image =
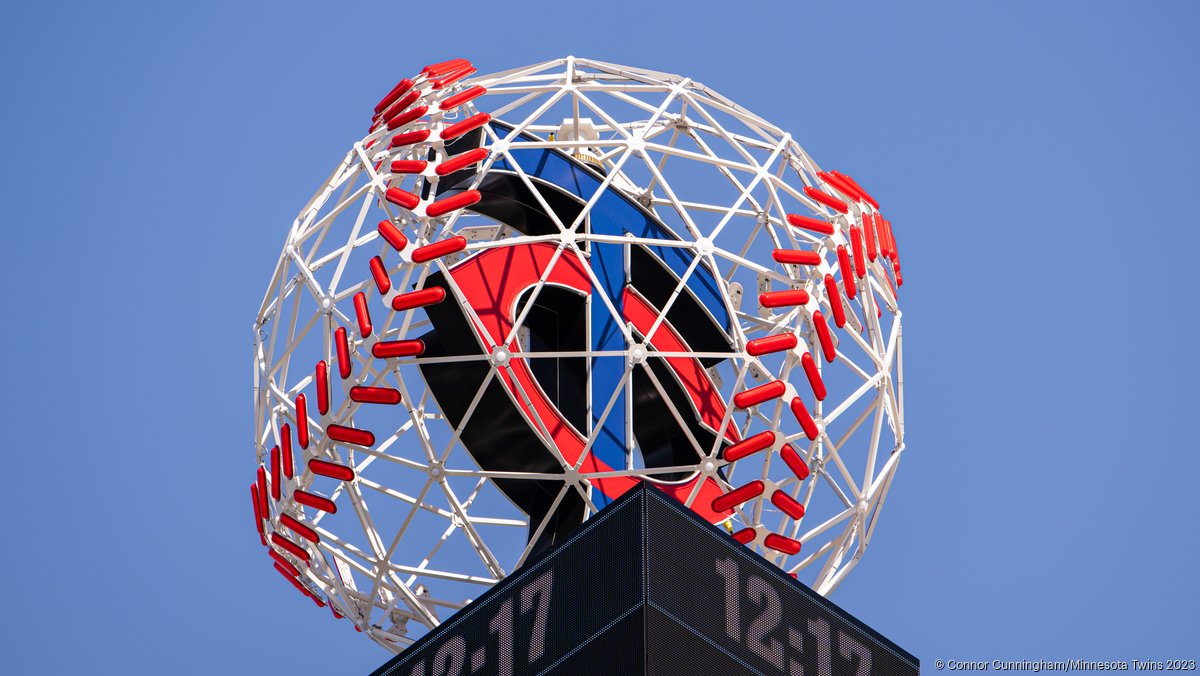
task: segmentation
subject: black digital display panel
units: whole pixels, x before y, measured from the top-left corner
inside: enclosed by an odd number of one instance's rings
[[[797,676],[883,675],[900,676],[920,673],[916,658],[770,564],[656,489],[645,486],[630,492],[557,545],[497,585],[374,673],[389,676],[441,676],[547,674],[687,674],[787,674]]]

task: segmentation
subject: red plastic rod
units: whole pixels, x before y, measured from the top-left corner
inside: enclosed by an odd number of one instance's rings
[[[422,69],[422,73],[433,77],[437,77],[461,68],[471,66],[471,64],[467,59],[461,58],[455,58],[445,61],[428,65]]]
[[[337,509],[334,502],[324,497],[299,490],[293,491],[293,499],[298,503],[316,509],[330,513],[336,513]]]
[[[888,258],[894,258],[895,252],[894,241],[890,221],[880,218],[877,221],[881,228],[880,235],[880,243],[881,253]]]
[[[281,555],[277,553],[274,549],[268,549],[269,555],[275,560],[277,568],[282,568],[284,572],[291,576],[298,576],[300,572],[294,565]]]
[[[822,258],[819,253],[810,251],[779,249],[775,249],[772,253],[773,259],[779,263],[805,265],[820,265]]]
[[[441,89],[476,72],[475,67],[467,66],[448,75],[432,81],[433,89]]]
[[[486,113],[478,113],[444,129],[440,133],[441,140],[450,140],[482,126],[490,122],[491,118],[490,114]]]
[[[390,122],[410,107],[420,96],[420,92],[415,90],[409,92],[398,100],[385,111],[380,116],[386,124]]]
[[[410,109],[396,116],[387,122],[387,130],[393,130],[399,128],[412,122],[424,116],[428,111],[428,106],[422,105]]]
[[[367,447],[373,446],[375,442],[375,437],[373,433],[368,430],[348,427],[334,424],[330,424],[326,430],[328,437],[339,442],[357,445]]]
[[[280,450],[279,446],[274,446],[271,450],[270,454],[271,460],[271,476],[272,480],[270,486],[272,498],[277,501],[281,499],[281,491],[282,479]]]
[[[817,171],[816,176],[820,179],[848,197],[852,199],[856,199],[856,195],[848,190],[843,190],[843,188],[848,188],[829,172],[823,171]]]
[[[836,326],[840,328],[844,327],[846,320],[846,316],[841,299],[841,295],[835,280],[832,275],[826,274],[824,278],[824,283]]]
[[[488,150],[484,148],[477,148],[454,156],[441,163],[435,168],[435,172],[440,176],[445,176],[461,169],[478,163],[487,158],[489,154]]]
[[[413,356],[418,356],[424,352],[425,346],[422,340],[416,339],[414,340],[384,341],[380,341],[374,344],[372,348],[372,354],[377,358],[389,358]]]
[[[481,193],[476,190],[467,190],[462,192],[431,203],[426,208],[426,215],[430,217],[438,217],[459,209],[467,207],[478,203],[481,199]]]
[[[792,349],[798,344],[798,339],[793,333],[783,333],[748,341],[746,348],[747,353],[752,356],[760,356],[766,354]]]
[[[875,225],[873,217],[871,213],[863,213],[863,228],[865,236],[866,248],[866,253],[870,261],[874,261],[877,257],[877,251]]]
[[[400,403],[401,399],[401,395],[399,391],[393,388],[384,387],[355,386],[351,388],[349,395],[351,400],[356,402],[363,403],[385,404],[392,405]]]
[[[309,445],[308,427],[307,404],[306,396],[302,393],[296,395],[295,402],[297,425],[297,438],[301,448],[307,449]]]
[[[440,110],[447,111],[472,100],[486,93],[487,90],[483,86],[475,85],[459,93],[449,97],[442,101],[439,105]]]
[[[771,549],[790,555],[794,555],[800,552],[801,548],[801,543],[791,538],[773,533],[769,533],[764,540],[764,545]]]
[[[271,542],[297,557],[307,562],[310,558],[309,553],[305,549],[278,533],[271,533]]]
[[[394,102],[409,91],[415,85],[412,80],[406,78],[399,81],[395,87],[382,99],[375,105],[374,112],[377,114],[389,107]]]
[[[250,487],[253,510],[256,522],[257,528],[261,533],[262,527],[261,522],[264,518],[260,511],[260,503],[257,482],[251,482]]]
[[[785,444],[781,449],[780,456],[797,477],[801,481],[805,480],[810,474],[808,466],[794,449],[789,444]]]
[[[859,184],[851,177],[835,170],[832,173],[845,181],[859,191],[866,201],[879,210],[879,203]]]
[[[431,134],[430,130],[419,130],[401,133],[392,137],[389,145],[389,149],[420,143],[426,141]]]
[[[830,171],[830,183],[834,185],[845,194],[851,195],[857,201],[869,202],[866,195],[858,185],[847,179],[848,178],[836,171]]]
[[[288,570],[277,563],[274,563],[274,568],[291,584],[296,588],[304,592],[304,590],[301,584],[292,576]]]
[[[758,452],[771,446],[775,443],[776,437],[774,432],[768,430],[750,437],[732,445],[724,451],[724,459],[730,462],[736,461]]]
[[[396,251],[401,251],[407,246],[408,242],[407,237],[392,223],[388,220],[382,220],[378,225],[378,231],[383,239],[389,243]]]
[[[824,220],[790,213],[786,216],[789,224],[795,227],[812,231],[827,235],[831,235],[835,232],[832,224]]]
[[[446,61],[426,66],[421,72],[432,78],[440,77],[464,68],[474,66],[470,61],[464,58],[455,58]]]
[[[442,302],[446,296],[446,290],[442,287],[431,287],[395,296],[392,301],[392,308],[397,311],[401,311],[418,307],[423,307]]]
[[[797,289],[791,290],[765,292],[759,296],[760,306],[769,308],[778,307],[804,305],[808,303],[809,299],[809,295],[805,290]]]
[[[433,89],[444,89],[453,84],[475,72],[475,68],[469,65],[443,77],[433,80]]]
[[[866,270],[866,265],[863,253],[863,244],[861,232],[857,227],[850,227],[854,267],[856,276],[860,279],[864,277]]]
[[[806,352],[801,359],[803,369],[817,400],[823,400],[827,395],[826,389],[816,363],[811,354]]]
[[[317,398],[318,410],[321,415],[326,414],[329,409],[329,403],[330,393],[328,377],[328,364],[323,360],[318,362],[315,371],[315,380],[317,392]]]
[[[817,172],[817,176],[839,192],[854,201],[862,200],[861,195],[851,186],[838,177],[828,172]]]
[[[886,220],[879,214],[875,220],[877,229],[878,241],[880,252],[885,258],[889,258],[889,244],[887,236]]]
[[[420,202],[420,198],[410,192],[394,187],[390,187],[385,194],[385,199],[390,202],[397,205],[410,210],[416,207]]]
[[[391,282],[384,264],[379,256],[375,256],[369,262],[370,271],[378,290],[381,295],[386,294],[391,288]]]
[[[752,388],[739,393],[734,396],[733,401],[734,405],[739,408],[749,408],[769,400],[777,398],[783,395],[786,390],[786,386],[781,380],[777,380]]]
[[[309,461],[309,469],[315,474],[329,477],[343,481],[350,481],[354,479],[355,475],[354,470],[349,467],[342,465],[319,460],[314,458]]]
[[[756,480],[713,499],[711,506],[714,512],[724,512],[736,506],[744,503],[762,494],[766,488],[762,481]]]
[[[371,335],[373,328],[364,292],[357,292],[353,298],[357,321],[359,327],[360,335],[364,338]]]
[[[802,504],[797,501],[790,495],[784,491],[778,489],[771,495],[771,503],[793,519],[800,519],[804,516],[805,510]]]
[[[805,194],[816,201],[819,202],[844,214],[848,212],[849,208],[846,203],[833,197],[822,191],[807,185],[804,189]]]
[[[264,519],[269,518],[268,500],[268,489],[266,475],[266,470],[264,466],[260,465],[257,471],[258,491],[258,495],[260,503],[260,511]]]
[[[250,486],[255,523],[256,529],[260,537],[261,543],[266,546],[265,534],[262,523],[263,518],[260,512],[258,489],[257,483],[252,482]]]
[[[794,415],[801,426],[805,434],[809,440],[814,440],[819,436],[819,431],[812,417],[804,403],[800,397],[795,397],[791,402],[790,407]]]
[[[403,174],[421,174],[427,167],[429,163],[425,160],[411,160],[403,159],[401,160],[396,160],[391,163],[391,169],[392,173]]]
[[[833,362],[836,358],[836,352],[830,331],[823,315],[818,311],[812,312],[812,321],[822,348],[823,354],[827,362]]]
[[[281,523],[299,536],[312,542],[319,543],[320,539],[316,531],[286,513],[282,513],[279,518]]]
[[[293,458],[293,454],[291,442],[291,429],[289,424],[285,423],[280,426],[280,437],[282,457],[282,467],[284,475],[288,478],[294,477]]]
[[[421,263],[461,251],[466,247],[467,242],[465,238],[461,236],[455,236],[420,247],[413,251],[411,255],[413,262]]]
[[[733,539],[734,539],[741,544],[745,545],[753,541],[756,536],[756,530],[752,527],[747,527],[740,530],[732,535]]]
[[[896,282],[897,286],[903,286],[903,277],[902,277],[899,264],[894,262],[893,265],[894,273],[896,278]]]
[[[840,274],[842,275],[843,284],[846,294],[849,299],[854,299],[857,292],[853,277],[851,273],[852,269],[849,255],[843,245],[838,245],[837,252],[839,263]]]
[[[346,329],[340,326],[335,332],[335,344],[340,377],[344,379],[349,378],[351,374],[352,367],[350,359],[349,348]]]

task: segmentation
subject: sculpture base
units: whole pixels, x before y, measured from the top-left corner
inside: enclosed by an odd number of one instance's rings
[[[918,660],[832,603],[796,581],[666,495],[644,483],[580,527],[577,532],[524,566],[373,673],[388,676],[417,676],[559,674],[685,675],[710,674],[904,675],[920,673]]]

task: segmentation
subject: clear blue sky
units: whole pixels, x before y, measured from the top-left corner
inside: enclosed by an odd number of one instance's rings
[[[519,3],[474,10],[471,3],[219,3],[7,3],[0,27],[0,240],[3,244],[5,461],[0,652],[6,673],[157,673],[167,664],[182,673],[367,673],[388,655],[278,579],[253,533],[246,487],[252,474],[250,325],[288,225],[314,188],[364,128],[372,106],[397,80],[429,62],[465,55],[486,72],[570,54],[688,74],[789,130],[821,164],[851,172],[889,208],[904,255],[908,452],[868,556],[832,599],[922,658],[931,674],[934,659],[1200,658],[1196,481],[1200,473],[1193,257],[1197,248],[1199,6],[1185,2],[789,3],[786,10],[742,0],[735,3]]]

